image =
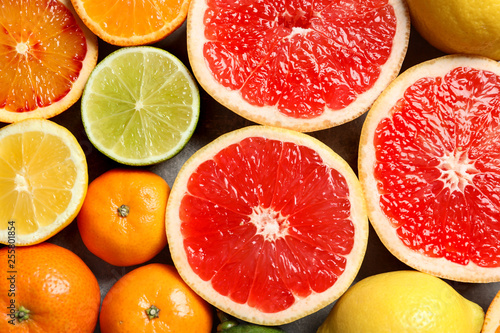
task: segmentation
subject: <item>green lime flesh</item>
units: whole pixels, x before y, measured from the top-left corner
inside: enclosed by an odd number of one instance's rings
[[[87,83],[82,98],[82,119],[88,138],[97,149],[110,158],[120,163],[130,165],[148,165],[157,163],[173,157],[186,145],[195,130],[199,116],[199,91],[193,77],[181,61],[167,51],[153,47],[141,46],[120,49],[110,54],[97,65]]]

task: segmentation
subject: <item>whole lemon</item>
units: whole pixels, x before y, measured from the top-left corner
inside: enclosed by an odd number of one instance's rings
[[[484,318],[484,311],[480,306],[464,298],[443,280],[425,273],[414,271],[396,271],[371,276],[360,281],[350,288],[335,304],[326,320],[316,332],[321,333],[386,333],[390,332],[407,333],[480,333]]]
[[[500,1],[496,0],[407,0],[411,16],[411,22],[424,39],[439,50],[448,53],[460,53],[481,55],[500,61]]]

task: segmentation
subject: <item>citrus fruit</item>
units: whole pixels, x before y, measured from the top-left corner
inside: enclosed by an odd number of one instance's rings
[[[447,53],[461,53],[485,56],[500,61],[500,2],[493,0],[407,0],[413,24],[418,32],[431,44],[438,49]]]
[[[366,249],[368,226],[363,196],[358,180],[348,164],[328,147],[309,135],[285,129],[255,125],[229,132],[196,152],[182,167],[175,180],[167,205],[166,223],[168,241],[173,262],[188,285],[218,309],[251,323],[273,326],[293,321],[330,304],[348,288],[358,271]]]
[[[187,32],[188,55],[194,73],[202,87],[220,103],[243,117],[260,124],[289,128],[299,131],[314,131],[342,124],[363,114],[392,79],[398,74],[407,49],[409,34],[409,18],[404,2],[400,0],[313,1],[309,0],[287,1],[260,0],[256,1],[206,0],[192,0],[188,17]]]
[[[110,54],[98,64],[89,79],[83,94],[81,104],[83,124],[90,140],[96,148],[109,157],[123,164],[136,165],[154,164],[172,157],[182,149],[193,133],[199,117],[199,93],[196,83],[187,69],[180,60],[168,52],[158,48],[142,46],[136,47],[122,48]]]
[[[361,134],[358,164],[360,180],[367,198],[369,218],[380,239],[393,254],[411,267],[448,279],[471,282],[500,281],[500,254],[497,250],[500,237],[500,208],[499,194],[500,170],[498,166],[500,147],[500,64],[487,58],[451,55],[421,63],[404,72],[383,92],[367,115]]]
[[[479,333],[483,324],[484,314],[483,309],[478,305],[468,300],[462,296],[443,280],[427,274],[415,271],[395,271],[371,276],[358,282],[348,290],[335,304],[327,318],[319,329],[317,333],[358,333],[362,332],[379,333],[396,332],[419,333]]]
[[[189,0],[149,0],[147,1],[139,0],[71,0],[74,6],[76,11],[83,21],[95,34],[108,43],[121,46],[129,46],[149,44],[161,40],[174,31],[185,21],[189,5]]]
[[[165,231],[165,209],[170,189],[167,183],[159,176],[150,171],[138,169],[112,169],[102,174],[90,183],[85,200],[77,218],[79,231],[84,243],[91,252],[112,265],[121,266],[127,266],[141,264],[151,259],[156,255],[166,246],[167,242]]]
[[[111,288],[104,298],[100,315],[100,328],[102,333],[140,332],[149,333],[168,333],[187,332],[210,333],[212,329],[212,309],[209,304],[202,299],[185,284],[173,266],[155,263],[139,267],[120,278]]]
[[[82,149],[75,137],[65,128],[47,119],[29,119],[7,125],[0,130],[0,243],[7,244],[14,244],[18,246],[38,243],[52,236],[73,221],[81,207],[87,191],[88,179],[86,158]]]
[[[0,248],[0,258],[3,270],[0,282],[0,317],[0,331],[5,333],[24,332],[68,332],[93,333],[97,322],[100,303],[100,290],[96,277],[84,262],[73,252],[57,245],[48,243],[42,243],[36,245],[16,248],[11,246]]]
[[[91,70],[95,67],[97,60],[97,37],[89,31],[74,12],[69,0],[47,0],[29,1],[5,0],[0,8],[0,25],[2,29],[0,36],[0,122],[13,122],[28,118],[50,118],[66,110],[79,99]]]
[[[485,316],[483,325],[481,333],[496,333],[500,332],[500,292],[498,292],[490,304],[488,308]]]

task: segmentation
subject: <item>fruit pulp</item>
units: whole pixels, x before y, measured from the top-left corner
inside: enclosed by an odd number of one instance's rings
[[[345,178],[337,171],[325,165],[320,156],[310,148],[292,143],[258,137],[250,137],[224,148],[212,158],[202,163],[191,176],[187,186],[188,193],[182,199],[180,208],[181,230],[184,241],[184,249],[191,267],[200,278],[211,283],[216,291],[238,303],[245,303],[266,313],[280,312],[292,305],[296,297],[305,297],[315,292],[320,293],[332,286],[343,272],[346,265],[346,256],[351,252],[354,242],[354,227],[351,219],[349,189]]]
[[[276,106],[281,113],[294,118],[314,118],[324,113],[325,109],[340,110],[351,104],[359,95],[369,90],[379,77],[382,66],[390,56],[397,23],[393,7],[385,0],[316,1],[306,0],[290,1],[252,1],[207,0],[208,7],[204,15],[205,36],[204,55],[211,73],[220,84],[231,90],[239,90],[243,98],[251,104],[259,106]]]
[[[442,77],[425,77],[412,84],[391,111],[391,116],[381,121],[377,128],[374,140],[376,151],[375,177],[378,182],[378,190],[380,194],[380,206],[395,228],[399,237],[407,247],[432,257],[442,257],[459,264],[466,265],[471,262],[484,267],[500,267],[500,254],[497,249],[500,236],[500,139],[500,77],[492,72],[464,67],[457,67]]]
[[[87,52],[87,46],[85,36],[70,10],[57,0],[37,1],[27,1],[10,0],[8,5],[0,7],[0,83],[0,107],[13,112],[25,112],[48,106],[60,100],[68,94],[79,75]]]

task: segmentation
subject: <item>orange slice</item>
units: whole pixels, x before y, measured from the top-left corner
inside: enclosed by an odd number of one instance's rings
[[[188,55],[194,73],[202,87],[216,100],[239,115],[257,123],[287,128],[305,132],[329,128],[349,121],[365,113],[378,95],[398,74],[407,49],[410,25],[406,6],[403,0],[375,0],[323,1],[301,0],[293,1],[275,0],[242,1],[226,0],[193,0],[188,17],[187,32]]]
[[[122,46],[133,46],[151,44],[164,38],[182,25],[186,18],[190,0],[184,0],[71,0],[74,6],[76,11],[86,25],[99,37],[110,44]]]
[[[459,56],[446,56],[416,65],[397,78],[383,93],[370,110],[361,133],[359,163],[359,175],[367,200],[370,220],[383,243],[396,257],[414,268],[443,278],[468,282],[500,281],[500,149],[500,64],[487,58]]]
[[[166,217],[168,242],[173,260],[180,274],[193,289],[212,304],[227,313],[250,322],[267,325],[277,325],[293,321],[320,309],[334,301],[350,286],[358,271],[366,251],[368,228],[364,200],[358,180],[348,164],[328,147],[308,135],[288,130],[270,127],[252,126],[228,133],[198,151],[184,164],[175,181],[169,198]]]
[[[43,119],[28,119],[8,125],[0,129],[0,244],[29,245],[39,243],[54,235],[74,220],[82,205],[87,191],[88,179],[86,158],[76,138],[65,128],[51,121]]]
[[[13,122],[28,118],[50,118],[66,110],[80,98],[85,84],[90,73],[97,63],[97,37],[87,29],[74,12],[69,0],[51,0],[29,1],[5,0],[0,7],[0,71],[0,122]]]

